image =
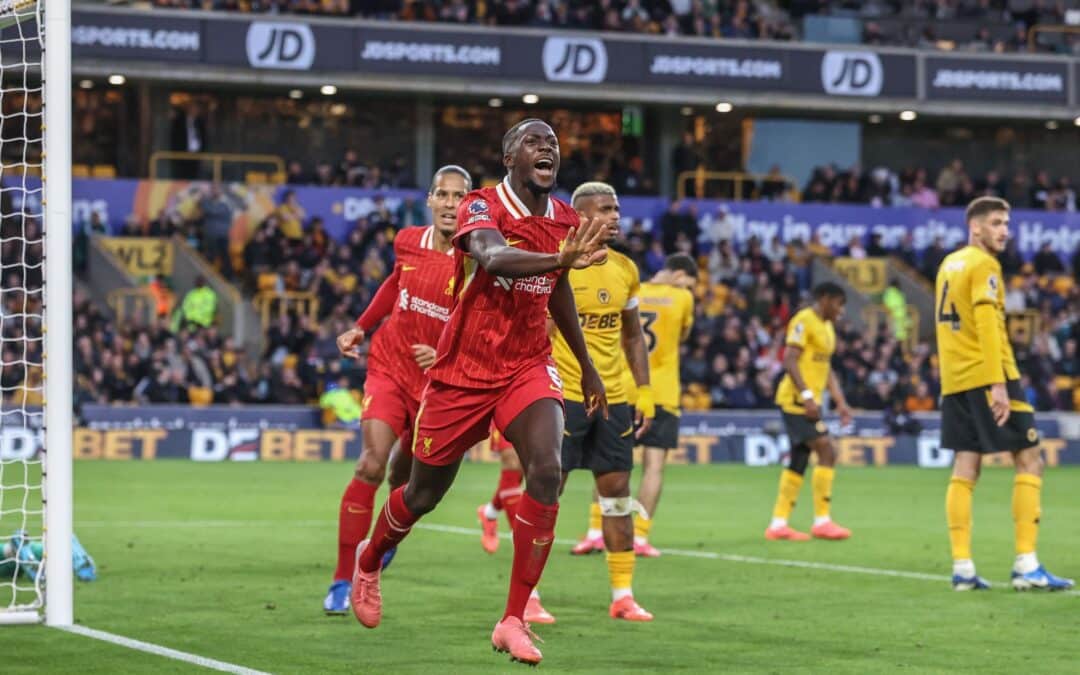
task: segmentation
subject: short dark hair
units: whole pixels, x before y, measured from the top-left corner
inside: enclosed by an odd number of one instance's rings
[[[466,186],[466,192],[471,191],[473,185],[471,176],[467,170],[458,165],[445,165],[437,170],[433,176],[429,193],[435,192],[435,184],[441,176],[451,173],[459,175],[464,179]]]
[[[1010,211],[1010,204],[1002,198],[990,196],[981,196],[970,202],[965,211],[965,223],[969,225],[972,219],[984,216],[995,211]]]
[[[835,298],[839,298],[846,302],[847,297],[844,289],[838,283],[826,281],[818,284],[813,288],[812,293],[814,299],[819,300],[826,297]]]
[[[681,270],[690,276],[696,278],[698,274],[698,267],[696,262],[691,256],[681,253],[676,253],[668,256],[665,260],[664,269],[675,271]]]
[[[547,124],[544,120],[537,118],[526,118],[511,127],[504,135],[502,142],[502,152],[504,156],[510,152],[520,139],[524,129],[527,125],[538,122]]]

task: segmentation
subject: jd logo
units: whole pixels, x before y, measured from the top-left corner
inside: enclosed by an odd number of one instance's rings
[[[877,96],[881,93],[884,72],[880,57],[872,52],[829,51],[823,58],[821,68],[822,85],[826,93],[836,95],[869,96]]]
[[[313,64],[316,48],[314,36],[309,25],[298,23],[254,22],[248,28],[246,39],[246,50],[249,64],[257,68],[274,68],[298,70],[309,70]]]
[[[549,37],[545,40],[542,56],[543,66],[546,78],[550,81],[586,82],[595,83],[603,82],[606,76],[608,62],[606,49],[602,40],[598,39],[580,38]]]

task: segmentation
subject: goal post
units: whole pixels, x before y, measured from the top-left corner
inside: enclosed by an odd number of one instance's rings
[[[45,462],[43,476],[45,591],[45,620],[49,626],[70,626],[73,622],[73,577],[72,560],[73,504],[72,440],[73,428],[73,295],[71,149],[72,136],[71,11],[70,0],[48,0],[44,14],[43,69],[44,153],[43,198],[45,266],[44,305]]]
[[[73,290],[71,180],[71,0],[0,0],[0,209],[0,394],[0,624],[31,623],[65,626],[73,624],[72,520],[73,342],[72,294]]]

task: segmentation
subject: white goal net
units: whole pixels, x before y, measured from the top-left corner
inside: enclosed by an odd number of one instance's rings
[[[70,496],[71,373],[45,373],[45,362],[57,354],[59,366],[70,370],[70,297],[71,291],[70,214],[70,102],[46,92],[60,84],[70,99],[69,5],[48,0],[48,10],[64,20],[59,27],[64,42],[54,55],[45,46],[45,36],[53,27],[52,17],[45,15],[46,0],[0,0],[0,623],[33,622],[47,614],[54,595],[52,585],[66,597],[63,623],[70,623],[71,572],[59,575],[57,583],[46,583],[56,567],[50,557],[66,555],[70,570]],[[58,419],[66,425],[51,435],[58,455],[66,464],[55,465],[44,439],[50,422]],[[56,322],[57,336],[46,336],[46,307]],[[49,231],[67,251],[57,255],[55,246],[46,243],[45,226]],[[62,100],[46,125],[46,101]],[[51,469],[59,467],[58,493],[52,495]],[[46,269],[58,286],[46,297]],[[57,291],[69,295],[52,312]],[[46,146],[56,154],[46,171]],[[58,133],[46,139],[46,128],[54,124]],[[49,68],[58,56],[67,67]],[[46,388],[56,405],[47,407]],[[56,513],[48,500],[56,496]]]

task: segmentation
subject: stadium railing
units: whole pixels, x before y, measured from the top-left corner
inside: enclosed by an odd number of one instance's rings
[[[1066,35],[1072,34],[1076,35],[1080,35],[1080,26],[1072,25],[1046,25],[1038,24],[1029,28],[1028,33],[1028,49],[1033,52],[1037,51],[1039,46],[1038,39],[1040,35],[1046,36],[1057,35],[1064,41]]]
[[[708,183],[730,183],[732,187],[733,201],[741,201],[744,197],[744,187],[749,182],[751,189],[750,198],[756,198],[758,194],[758,186],[763,182],[776,182],[778,178],[783,181],[786,187],[785,194],[790,201],[798,201],[799,193],[798,184],[793,178],[786,176],[774,176],[744,172],[726,171],[709,171],[702,169],[691,171],[686,171],[679,174],[676,179],[677,198],[681,200],[691,196],[698,198],[703,198],[708,194],[705,188]],[[687,190],[688,183],[692,185],[692,190]]]
[[[261,174],[268,179],[262,182],[270,182],[269,177],[285,177],[285,161],[281,156],[264,154],[196,152],[168,151],[157,151],[151,154],[149,170],[150,178],[155,179],[159,177],[159,166],[161,162],[207,162],[211,164],[212,181],[221,182],[223,178],[223,169],[226,164],[239,165],[268,165],[274,167],[272,172]],[[249,173],[259,174],[261,172],[251,172],[246,171],[242,174],[246,178]]]
[[[319,301],[316,295],[309,292],[279,291],[260,291],[253,299],[253,303],[260,316],[261,325],[264,331],[268,330],[273,318],[292,313],[304,314],[313,320],[318,318]]]
[[[124,324],[133,320],[142,325],[152,325],[156,315],[157,300],[149,290],[142,288],[121,288],[110,291],[107,296],[107,302],[114,315],[117,324]]]

